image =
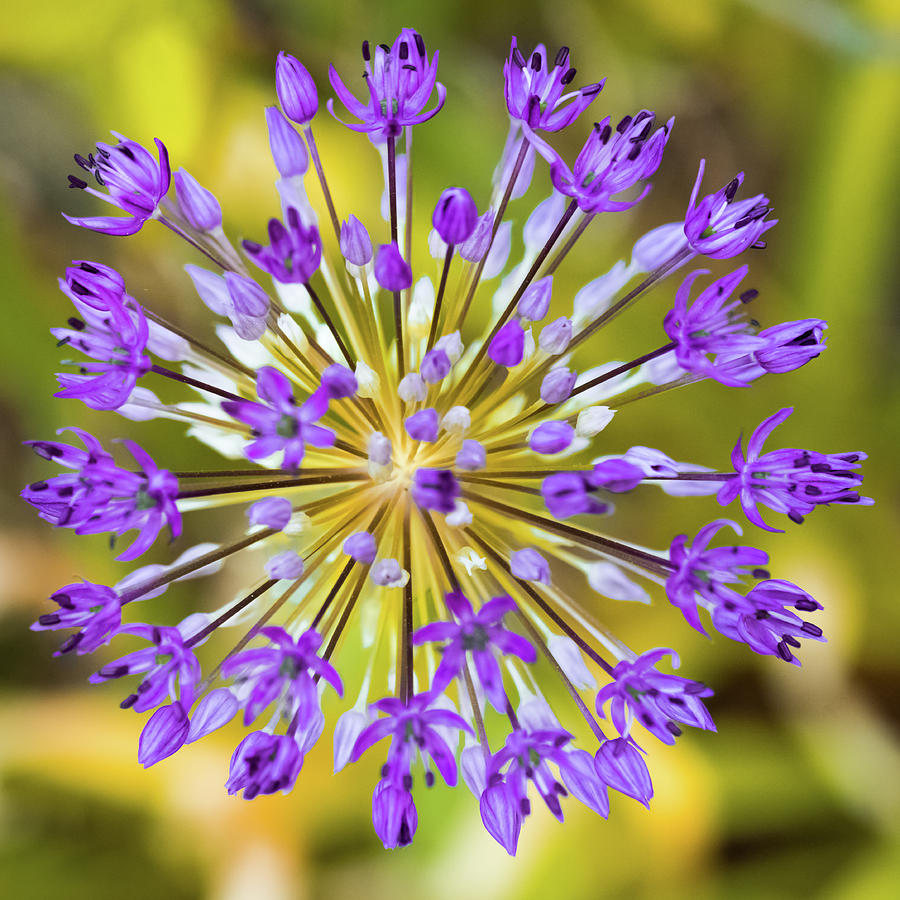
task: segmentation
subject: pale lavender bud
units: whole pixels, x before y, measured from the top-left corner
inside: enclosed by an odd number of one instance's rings
[[[441,349],[446,353],[450,360],[451,364],[456,364],[461,357],[464,349],[460,336],[460,332],[458,330],[440,338],[434,345],[435,349]]]
[[[478,219],[477,207],[469,192],[461,188],[449,188],[442,193],[435,208],[432,219],[435,230],[447,245],[457,245],[466,241],[474,232]]]
[[[289,523],[292,515],[292,503],[284,497],[268,497],[253,503],[246,512],[251,525],[260,525],[281,530]]]
[[[379,465],[385,466],[390,464],[392,459],[392,443],[382,432],[374,432],[369,438],[367,444],[367,449],[369,461]]]
[[[688,243],[683,230],[683,222],[675,222],[660,226],[643,235],[635,244],[632,251],[632,263],[638,265],[641,271],[651,272],[663,265],[687,247]]]
[[[524,354],[525,335],[522,326],[517,320],[513,319],[504,324],[493,338],[488,349],[488,355],[493,362],[508,368],[516,366],[522,361]]]
[[[563,316],[546,326],[541,332],[539,339],[539,346],[545,352],[552,355],[557,355],[564,352],[572,339],[573,328],[571,319]]]
[[[191,718],[189,731],[185,743],[191,743],[204,737],[226,724],[232,719],[239,709],[239,701],[228,688],[219,688],[206,695],[198,704]]]
[[[450,372],[451,364],[449,357],[444,350],[435,348],[425,354],[420,367],[420,373],[424,381],[429,384],[434,384],[442,380]]]
[[[174,176],[177,199],[182,212],[192,227],[199,231],[206,232],[212,231],[220,227],[222,223],[222,212],[219,203],[213,194],[202,186],[186,171],[182,167]]]
[[[535,581],[546,585],[550,585],[550,569],[547,560],[536,550],[532,548],[526,548],[513,552],[510,556],[510,571],[515,577],[530,581]]]
[[[377,560],[372,566],[370,573],[371,580],[380,586],[393,587],[402,587],[409,581],[409,573],[404,570],[396,559],[392,558]]]
[[[438,435],[439,419],[437,411],[432,408],[426,408],[406,418],[404,425],[406,431],[412,439],[427,442],[433,442],[437,440]]]
[[[306,145],[302,138],[277,107],[271,106],[266,108],[266,115],[271,153],[277,169],[281,177],[303,176],[309,168],[309,157]]]
[[[485,790],[480,799],[480,810],[483,824],[488,832],[511,856],[515,855],[522,822],[520,806],[514,793],[507,783],[501,781]]]
[[[347,221],[342,224],[340,234],[340,250],[345,259],[350,263],[357,266],[364,266],[371,261],[373,254],[372,244],[367,231],[361,222],[355,216],[350,215]]]
[[[460,755],[460,769],[464,782],[475,797],[479,798],[486,788],[486,772],[485,753],[479,745],[473,745],[463,749]]]
[[[410,266],[403,258],[396,243],[381,245],[376,256],[374,270],[376,279],[379,285],[386,290],[394,292],[409,288],[412,284],[412,274]]]
[[[343,552],[351,557],[358,562],[368,565],[372,563],[375,559],[377,550],[375,538],[369,531],[362,531],[349,536],[344,542],[342,546]]]
[[[459,248],[459,253],[462,258],[470,262],[479,262],[487,252],[490,242],[493,223],[493,211],[489,209],[480,217],[472,234]]]
[[[189,264],[184,267],[189,275],[200,298],[209,309],[218,315],[230,315],[232,311],[232,303],[229,291],[223,277],[203,268]]]
[[[589,484],[596,488],[602,488],[617,493],[630,491],[642,482],[645,472],[639,467],[623,459],[610,459],[596,464],[591,472],[586,477]]]
[[[451,433],[462,434],[466,432],[471,425],[471,414],[467,407],[461,405],[457,405],[450,408],[441,419],[441,428]]]
[[[540,321],[546,316],[550,306],[553,277],[547,276],[532,283],[524,292],[518,304],[517,311],[520,316],[531,321]]]
[[[265,317],[269,309],[269,299],[265,291],[253,280],[231,272],[226,272],[224,277],[232,303],[232,309],[234,314],[251,318],[258,318]]]
[[[548,649],[567,677],[576,687],[585,690],[593,690],[597,688],[597,681],[586,665],[581,651],[574,641],[566,635],[557,634],[550,637],[547,642]]]
[[[577,377],[577,373],[565,367],[551,369],[543,379],[540,390],[541,399],[548,404],[558,404],[569,398],[574,387]]]
[[[278,56],[276,64],[276,89],[279,101],[286,116],[298,124],[305,125],[316,115],[318,108],[318,96],[314,81],[304,66],[294,57],[282,50]]]
[[[423,401],[427,394],[427,388],[421,374],[417,373],[408,373],[398,384],[397,392],[400,399],[407,403]]]
[[[511,249],[512,222],[503,222],[499,228],[487,256],[482,274],[483,279],[490,279],[500,274],[506,265]]]
[[[273,579],[290,579],[297,578],[302,575],[304,568],[304,561],[295,551],[286,551],[269,558],[264,566],[269,577]]]
[[[462,446],[456,457],[456,466],[461,469],[472,471],[483,469],[486,464],[486,451],[482,444],[475,440],[468,439],[463,441]]]
[[[523,231],[523,237],[526,247],[536,249],[542,247],[549,238],[565,211],[566,199],[564,195],[555,190],[552,194],[536,206],[526,222]]]
[[[551,421],[539,425],[532,433],[529,440],[529,446],[535,452],[548,455],[561,452],[569,447],[574,439],[575,435],[574,429],[568,423],[560,421]]]

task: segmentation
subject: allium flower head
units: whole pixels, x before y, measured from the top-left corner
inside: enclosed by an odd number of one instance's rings
[[[669,276],[699,255],[726,259],[765,242],[767,198],[735,199],[740,179],[700,200],[698,178],[686,216],[638,237],[631,255],[574,292],[565,280],[569,255],[587,251],[593,218],[614,215],[644,197],[672,132],[647,110],[591,128],[571,170],[553,143],[599,95],[603,79],[576,89],[568,51],[521,53],[515,40],[494,84],[498,112],[511,118],[489,195],[472,194],[449,173],[434,197],[419,197],[414,169],[429,163],[413,133],[442,109],[446,93],[421,35],[406,27],[391,44],[363,44],[365,99],[357,99],[331,67],[330,84],[353,120],[347,127],[370,137],[384,180],[371,194],[383,223],[368,208],[340,209],[332,190],[311,125],[319,107],[318,86],[301,61],[283,51],[275,64],[275,100],[264,112],[276,184],[266,242],[234,241],[223,226],[218,198],[179,167],[172,198],[166,149],[157,141],[158,156],[126,139],[78,161],[103,190],[70,181],[122,209],[127,216],[70,220],[93,231],[131,235],[152,219],[203,256],[186,267],[185,292],[209,320],[206,334],[161,318],[146,287],[136,288],[103,263],[74,260],[60,283],[76,314],[54,333],[78,369],[60,378],[59,397],[118,412],[123,448],[72,427],[80,442],[29,441],[37,456],[62,468],[27,485],[21,496],[51,525],[84,534],[137,532],[119,560],[155,556],[109,585],[76,579],[54,592],[32,630],[65,632],[58,653],[98,654],[94,682],[128,681],[122,705],[145,715],[136,757],[150,767],[237,718],[248,728],[221,774],[227,791],[249,798],[294,789],[305,759],[333,721],[335,771],[381,752],[381,772],[372,776],[371,822],[385,848],[405,847],[417,834],[419,790],[464,779],[488,835],[514,854],[536,795],[561,821],[570,795],[605,819],[612,789],[649,806],[655,790],[642,746],[649,736],[670,745],[686,726],[714,732],[712,689],[665,668],[675,650],[647,648],[640,632],[614,635],[600,624],[610,603],[668,598],[692,627],[795,665],[803,640],[824,641],[822,629],[806,618],[822,607],[806,590],[769,568],[769,554],[755,543],[721,546],[722,519],[654,549],[617,536],[615,511],[654,484],[670,497],[706,497],[708,512],[737,498],[749,522],[765,528],[761,505],[798,521],[821,504],[865,505],[858,466],[865,454],[762,449],[788,408],[767,419],[722,470],[674,459],[655,447],[620,445],[619,422],[634,401],[708,379],[732,387],[793,371],[822,353],[826,323],[815,318],[759,325],[744,314],[756,290],[737,291],[749,268],[742,264],[691,295],[699,269],[673,287]],[[665,339],[649,334],[635,359],[609,360],[594,336],[654,289],[665,295],[658,311]],[[217,610],[209,607],[214,591],[192,590],[179,623],[151,602],[180,580],[213,577],[222,567],[241,593]],[[168,437],[151,456],[140,446],[154,419],[170,419],[223,458],[221,465],[185,469],[189,448]],[[182,518],[195,514],[208,533],[198,545],[182,546]],[[236,630],[224,659],[211,650],[224,629]],[[164,527],[176,546],[157,540]]]

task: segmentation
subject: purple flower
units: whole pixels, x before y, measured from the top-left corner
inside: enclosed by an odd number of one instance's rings
[[[525,339],[524,331],[518,320],[512,319],[504,324],[492,339],[488,349],[488,356],[495,363],[509,368],[517,366],[523,360]]]
[[[745,455],[740,439],[730,455],[736,474],[723,484],[717,495],[720,504],[727,506],[738,496],[747,519],[765,530],[781,531],[766,524],[759,512],[757,504],[762,504],[777,512],[786,514],[795,522],[800,522],[819,505],[838,503],[871,505],[873,500],[859,495],[858,489],[864,477],[854,471],[867,456],[860,451],[829,454],[797,449],[783,449],[761,454],[763,445],[773,430],[791,415],[793,408],[787,407],[769,417],[758,426],[749,440]]]
[[[413,481],[412,492],[413,501],[421,508],[435,511],[446,514],[452,512],[455,506],[456,500],[461,495],[461,488],[456,478],[451,470],[420,467],[415,470]]]
[[[527,61],[517,46],[517,39],[513,36],[508,60],[504,64],[504,89],[507,107],[510,117],[521,122],[532,130],[558,131],[573,123],[584,110],[594,101],[606,80],[564,93],[577,72],[569,66],[569,50],[564,46],[557,52],[552,69],[548,64],[547,55],[544,45],[538,45]]]
[[[357,266],[364,266],[371,261],[373,254],[372,243],[367,231],[363,225],[355,216],[351,215],[346,222],[342,223],[340,234],[340,245],[341,253],[348,262]]]
[[[674,120],[670,120],[651,135],[656,115],[648,110],[642,110],[633,117],[625,116],[613,130],[609,117],[596,124],[578,156],[571,171],[559,157],[551,160],[551,179],[557,190],[577,201],[580,209],[587,213],[624,210],[636,205],[650,190],[649,184],[634,200],[613,200],[613,195],[627,190],[639,181],[653,175],[659,167]]]
[[[564,451],[570,446],[575,436],[574,428],[565,421],[551,421],[543,423],[534,429],[529,439],[530,449],[536,453],[550,455]]]
[[[301,406],[296,403],[290,381],[279,370],[265,365],[257,372],[257,393],[262,403],[250,401],[224,401],[221,405],[227,414],[251,426],[254,439],[244,450],[250,460],[261,459],[283,450],[283,468],[298,468],[303,459],[306,445],[317,447],[331,447],[335,441],[334,432],[314,423],[328,410],[328,392],[320,386]]]
[[[380,245],[375,259],[374,270],[375,276],[379,285],[386,290],[394,292],[408,289],[412,284],[412,273],[409,265],[403,258],[395,241],[389,244]]]
[[[277,169],[282,178],[305,175],[309,165],[309,154],[302,138],[277,107],[269,106],[265,112],[268,129],[270,149]]]
[[[322,254],[322,245],[319,232],[315,225],[304,226],[297,209],[292,206],[286,210],[286,225],[276,218],[270,219],[268,227],[269,245],[265,246],[245,239],[242,244],[246,252],[257,266],[268,273],[277,281],[283,283],[307,283],[320,266]]]
[[[250,278],[231,272],[225,272],[224,279],[230,301],[227,313],[238,336],[245,340],[256,340],[263,335],[267,327],[267,316],[269,309],[269,297],[257,282]]]
[[[117,559],[134,560],[151,546],[164,524],[168,524],[173,538],[181,534],[181,519],[175,503],[178,492],[178,481],[168,470],[158,469],[150,456],[133,441],[122,441],[142,469],[139,473],[120,469],[93,436],[77,428],[72,428],[88,449],[82,450],[62,443],[34,441],[28,443],[37,454],[75,471],[32,483],[20,495],[38,510],[39,516],[55,526],[70,528],[78,534],[109,532],[121,535],[133,529],[140,529],[137,538]]]
[[[504,712],[506,708],[506,699],[501,672],[493,649],[502,654],[512,654],[531,664],[536,660],[536,650],[526,639],[502,627],[503,616],[517,608],[510,596],[493,597],[475,613],[468,599],[459,591],[446,594],[446,605],[456,621],[429,623],[413,634],[413,644],[420,644],[435,641],[447,641],[442,650],[441,661],[434,676],[431,693],[438,696],[457,676],[465,664],[467,651],[472,654],[476,672],[487,697],[496,710]]]
[[[316,115],[318,108],[318,97],[314,81],[305,67],[293,56],[282,50],[276,60],[276,90],[279,101],[286,116],[298,124],[305,125]]]
[[[433,225],[438,234],[447,245],[452,246],[463,243],[474,233],[478,220],[477,207],[469,192],[462,188],[448,188],[442,194],[434,210],[432,219]]]
[[[758,584],[745,596],[734,603],[715,607],[712,614],[713,625],[722,634],[736,641],[745,643],[757,654],[776,656],[787,662],[801,665],[793,653],[793,648],[799,648],[801,638],[824,641],[822,628],[804,620],[788,607],[803,611],[814,611],[823,607],[810,594],[790,582],[782,580],[766,580]]]
[[[482,795],[481,809],[483,822],[487,830],[512,856],[522,819],[530,814],[531,806],[528,797],[528,781],[532,782],[552,814],[562,822],[563,816],[560,799],[570,792],[591,809],[605,817],[609,811],[606,787],[597,775],[591,756],[584,751],[567,748],[572,735],[556,726],[536,730],[514,729],[508,736],[504,747],[493,756],[487,765],[486,776],[487,789]],[[550,767],[551,763],[557,767],[565,787],[559,782]]]
[[[341,697],[344,691],[341,680],[333,665],[316,654],[323,638],[315,629],[309,629],[294,640],[283,627],[267,626],[258,632],[271,642],[266,647],[242,651],[226,660],[222,667],[222,674],[240,684],[245,706],[244,722],[249,725],[272,703],[278,699],[282,711],[286,717],[295,717],[299,727],[303,732],[321,715],[316,684],[317,678],[324,678]]]
[[[68,319],[69,328],[55,328],[50,331],[59,342],[79,350],[94,361],[79,363],[79,374],[56,374],[62,390],[54,396],[80,399],[93,409],[117,409],[128,400],[137,382],[152,366],[151,358],[145,353],[149,336],[149,326],[142,310],[132,297],[125,295],[120,275],[109,269],[116,278],[107,277],[98,267],[96,274],[102,276],[97,291],[91,290],[96,280],[82,277],[90,274],[83,267],[96,265],[82,261],[79,268],[69,268],[66,279],[59,279],[60,288],[74,304],[80,316]]]
[[[553,516],[560,519],[586,513],[603,514],[609,511],[609,504],[597,500],[591,493],[593,487],[582,472],[557,472],[544,478],[541,485],[541,492],[546,506]]]
[[[433,706],[434,691],[411,696],[407,704],[397,697],[388,697],[371,704],[373,708],[385,714],[385,718],[376,720],[361,733],[354,744],[350,760],[356,762],[365,751],[388,735],[392,738],[386,764],[382,771],[383,778],[394,786],[409,791],[412,784],[410,768],[417,752],[429,757],[448,785],[455,786],[457,779],[457,767],[454,753],[437,729],[460,729],[471,732],[464,719],[453,711]],[[433,782],[433,774],[426,768],[426,784]]]
[[[363,42],[362,52],[365,68],[364,76],[370,96],[368,103],[362,103],[349,91],[332,65],[329,69],[329,79],[336,94],[349,113],[359,119],[359,123],[345,122],[334,113],[334,100],[328,99],[327,109],[340,122],[352,130],[369,133],[372,140],[380,142],[400,135],[403,127],[425,122],[437,114],[445,101],[446,89],[436,78],[439,53],[435,52],[433,59],[429,62],[424,41],[417,31],[404,27],[391,48],[381,43],[372,50],[368,41]],[[435,87],[437,91],[437,101],[435,106],[426,111],[425,107]]]
[[[385,849],[393,849],[411,844],[417,827],[417,813],[412,794],[407,790],[397,786],[390,780],[386,778],[378,782],[373,794],[372,807],[373,826]]]
[[[630,739],[621,737],[604,741],[595,755],[594,760],[595,769],[600,779],[609,787],[635,799],[647,807],[653,795],[653,787],[648,769],[641,752]]]
[[[184,216],[193,228],[202,232],[210,232],[222,226],[222,212],[219,202],[211,192],[203,187],[186,171],[182,168],[175,174],[174,179],[178,203]]]
[[[73,293],[78,296],[79,302],[87,304],[101,311],[106,309],[111,305],[122,302],[125,290],[124,279],[115,269],[100,263],[76,259],[66,271],[65,280],[68,290],[62,289],[71,297]]]
[[[444,350],[435,348],[429,351],[424,356],[420,368],[420,373],[424,381],[429,384],[436,384],[449,374],[452,365],[449,357]]]
[[[675,568],[666,580],[666,592],[671,603],[680,609],[688,623],[697,630],[705,634],[699,620],[697,602],[698,595],[712,608],[720,606],[728,607],[739,602],[740,596],[729,585],[741,582],[745,575],[768,563],[768,553],[750,546],[707,547],[719,530],[726,526],[741,534],[739,526],[732,521],[721,519],[708,524],[701,529],[688,547],[686,534],[677,536],[670,547],[669,557]]]
[[[675,344],[676,359],[681,367],[691,372],[709,377],[729,386],[745,386],[746,382],[733,374],[727,367],[708,360],[707,353],[732,355],[751,353],[767,345],[765,339],[752,334],[752,328],[739,311],[743,305],[740,298],[728,303],[735,288],[747,273],[748,267],[744,266],[710,284],[688,308],[688,299],[695,279],[707,270],[696,270],[687,276],[677,291],[674,307],[666,315],[663,328]]]
[[[666,655],[671,656],[677,665],[677,656],[672,649],[661,648],[644,653],[632,661],[623,660],[617,663],[613,671],[614,681],[601,689],[596,698],[597,713],[603,717],[603,706],[609,701],[612,722],[622,737],[628,737],[631,725],[625,711],[630,711],[642,725],[664,743],[672,744],[681,731],[676,722],[715,732],[715,726],[701,699],[712,695],[712,691],[702,683],[656,671],[655,666]]]
[[[819,319],[806,319],[781,323],[759,332],[759,337],[766,340],[767,345],[753,353],[753,358],[767,373],[785,373],[801,367],[818,356],[825,349],[824,332],[827,328],[827,323]]]
[[[55,655],[60,655],[74,651],[80,655],[89,653],[108,643],[121,624],[121,600],[115,589],[85,581],[80,584],[70,584],[53,593],[49,598],[58,604],[58,611],[40,615],[37,621],[31,625],[31,630],[37,631],[70,628],[80,629],[65,640]]]
[[[89,217],[73,217],[63,214],[68,222],[102,233],[123,236],[137,233],[147,220],[158,215],[159,205],[168,192],[171,176],[166,146],[157,138],[158,163],[143,146],[115,132],[111,133],[119,140],[115,147],[99,141],[96,146],[96,156],[92,153],[85,158],[79,154],[74,155],[76,163],[94,178],[99,186],[106,188],[106,194],[88,185],[87,181],[75,176],[69,176],[69,187],[83,190],[108,202],[127,213],[129,218],[111,216]]]
[[[181,695],[193,695],[193,690],[201,675],[200,665],[179,628],[135,624],[118,629],[118,634],[131,634],[150,642],[152,646],[134,652],[104,666],[88,679],[93,683],[99,683],[133,674],[145,674],[136,692],[128,696],[121,704],[124,709],[132,707],[138,712],[144,712],[157,706],[167,697],[173,701],[181,699]]]
[[[352,396],[357,392],[358,384],[355,374],[347,367],[337,362],[327,367],[323,372],[321,378],[321,387],[329,399],[342,399]]]
[[[272,794],[279,790],[289,792],[296,781],[303,763],[303,756],[295,738],[290,735],[274,735],[256,730],[243,739],[236,749],[231,760],[229,777],[226,783],[227,792],[231,795],[243,790],[244,799],[251,800],[259,794]]]
[[[704,197],[698,204],[697,199],[705,168],[705,160],[701,160],[697,178],[693,188],[684,223],[684,233],[693,249],[697,252],[716,259],[724,259],[734,257],[750,246],[766,246],[760,239],[761,235],[776,224],[778,220],[765,220],[770,208],[768,198],[762,194],[735,203],[734,198],[745,176],[742,172],[720,190]]]

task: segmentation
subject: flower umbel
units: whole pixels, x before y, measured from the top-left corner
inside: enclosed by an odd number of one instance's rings
[[[413,132],[442,109],[446,93],[421,35],[406,27],[391,44],[363,45],[365,100],[355,97],[332,66],[329,77],[338,99],[375,147],[384,177],[381,224],[363,210],[338,210],[312,130],[320,99],[314,78],[297,58],[281,52],[274,72],[278,103],[264,112],[279,194],[265,244],[227,236],[218,198],[180,167],[171,192],[168,154],[159,140],[156,155],[125,137],[75,161],[103,190],[74,175],[69,183],[120,208],[125,217],[69,218],[75,225],[114,235],[133,234],[155,219],[203,256],[186,269],[202,304],[222,320],[202,336],[161,319],[145,289],[127,295],[122,275],[102,263],[74,260],[59,284],[77,311],[53,336],[82,355],[56,396],[119,413],[133,437],[152,419],[171,419],[228,460],[220,468],[180,470],[180,447],[170,440],[152,457],[133,439],[122,440],[128,461],[86,431],[70,427],[84,447],[53,441],[28,441],[37,455],[64,470],[26,486],[21,495],[50,524],[84,534],[138,532],[118,560],[168,552],[157,539],[165,525],[173,541],[181,539],[182,517],[206,509],[210,540],[125,573],[114,585],[75,581],[54,592],[32,630],[69,630],[57,653],[97,653],[122,635],[145,645],[97,667],[94,683],[140,676],[120,705],[148,715],[138,743],[138,761],[150,767],[237,717],[253,728],[234,750],[225,788],[246,798],[292,789],[346,683],[355,699],[333,729],[336,771],[390,737],[380,777],[373,777],[372,821],[386,849],[410,844],[419,824],[413,789],[465,779],[488,833],[513,855],[535,793],[560,821],[569,794],[605,819],[610,788],[649,806],[654,787],[641,745],[648,737],[672,745],[685,725],[714,732],[706,685],[664,670],[673,649],[635,649],[596,623],[611,600],[649,602],[655,583],[697,631],[705,628],[794,665],[802,639],[825,640],[821,628],[803,617],[822,608],[805,589],[768,571],[769,553],[752,545],[712,546],[726,519],[654,551],[615,537],[614,508],[655,483],[668,495],[738,500],[749,522],[770,531],[760,506],[799,522],[819,505],[867,505],[858,468],[865,454],[762,448],[791,410],[778,411],[735,447],[726,472],[675,460],[653,447],[610,447],[627,403],[702,380],[735,387],[795,370],[822,353],[826,323],[816,318],[760,325],[743,314],[757,290],[738,291],[746,264],[712,281],[691,301],[696,269],[672,292],[669,277],[699,255],[724,260],[765,244],[761,236],[774,225],[766,196],[735,199],[744,175],[699,200],[703,163],[685,217],[638,238],[630,259],[595,277],[573,296],[553,282],[595,217],[627,210],[647,194],[671,135],[673,121],[646,111],[582,128],[584,145],[571,169],[551,142],[597,99],[604,80],[575,89],[568,48],[522,55],[515,38],[495,88],[504,94],[510,125],[488,197],[451,184],[423,203],[428,219],[414,223]],[[635,359],[598,361],[592,336],[660,285],[669,293],[665,345],[654,339]],[[176,624],[157,621],[151,600],[185,579],[211,576],[226,565],[233,580],[250,571],[245,590],[218,610],[192,599]],[[229,627],[240,634],[223,660],[211,655],[206,640]],[[182,398],[164,402],[153,391],[158,380]],[[530,211],[517,205],[534,189],[544,192]],[[169,597],[169,608],[208,591]]]

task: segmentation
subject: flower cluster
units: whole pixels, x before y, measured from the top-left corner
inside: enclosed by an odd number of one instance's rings
[[[704,283],[705,269],[687,273],[661,319],[662,336],[636,359],[592,363],[591,337],[698,256],[725,261],[765,244],[761,236],[775,224],[765,195],[736,199],[744,174],[701,198],[702,164],[683,218],[640,237],[630,258],[584,285],[571,304],[553,291],[554,276],[596,216],[627,210],[646,197],[674,128],[647,109],[587,126],[584,147],[570,163],[555,149],[555,132],[578,125],[605,82],[574,88],[568,48],[523,54],[514,38],[501,77],[510,127],[489,194],[479,204],[465,188],[451,185],[436,198],[428,234],[413,240],[412,132],[440,112],[446,93],[420,34],[406,27],[392,44],[363,45],[364,83],[355,94],[332,66],[328,78],[355,131],[368,135],[385,173],[381,224],[338,213],[314,136],[319,90],[300,60],[281,52],[274,71],[278,105],[266,111],[280,210],[268,223],[268,241],[233,243],[223,230],[220,201],[182,168],[172,177],[162,141],[156,156],[127,138],[74,159],[98,187],[73,174],[69,184],[118,206],[125,216],[66,217],[77,225],[114,236],[133,234],[155,219],[204,256],[186,268],[199,299],[217,317],[216,337],[194,336],[134,302],[118,272],[98,262],[74,261],[59,284],[77,313],[52,335],[84,356],[75,374],[60,374],[60,396],[119,413],[136,431],[155,418],[173,419],[230,461],[219,470],[179,471],[177,446],[167,445],[163,469],[132,438],[122,442],[133,460],[120,462],[90,433],[71,427],[83,447],[57,441],[29,441],[36,454],[64,470],[28,485],[22,495],[48,523],[81,534],[138,532],[118,559],[132,561],[151,550],[164,526],[175,542],[184,514],[215,506],[213,540],[128,572],[113,586],[84,581],[59,588],[33,629],[68,631],[58,652],[92,653],[124,634],[143,646],[98,667],[92,681],[129,680],[122,707],[150,714],[139,739],[138,762],[151,766],[241,715],[251,730],[234,751],[225,786],[247,798],[291,789],[326,725],[322,701],[344,696],[347,660],[362,653],[369,665],[334,728],[334,770],[369,756],[389,737],[372,800],[373,827],[386,848],[410,844],[417,829],[416,786],[466,782],[488,832],[512,855],[535,795],[561,820],[568,794],[606,818],[611,789],[648,805],[654,792],[642,742],[673,744],[685,726],[714,732],[706,685],[672,673],[675,650],[631,647],[598,625],[603,602],[571,587],[580,579],[607,600],[650,600],[646,584],[659,586],[689,624],[794,664],[803,639],[825,639],[806,615],[822,608],[803,588],[768,573],[769,554],[751,545],[720,546],[716,535],[738,523],[719,519],[655,552],[618,539],[597,524],[631,493],[656,483],[668,496],[714,496],[725,507],[737,500],[750,524],[772,531],[761,506],[799,523],[821,504],[870,504],[860,493],[862,453],[762,448],[790,408],[767,418],[720,472],[641,446],[599,456],[595,443],[625,403],[705,379],[737,387],[803,366],[823,351],[825,323],[815,318],[760,326],[744,314],[758,292],[745,288],[746,264]],[[183,579],[209,576],[238,558],[258,573],[240,596],[220,609],[189,609],[176,624],[153,624],[151,599]],[[206,639],[226,627],[242,634],[225,659],[211,658]],[[161,378],[184,391],[182,400],[162,402],[151,388]],[[312,206],[305,182],[312,161],[323,209]],[[562,694],[574,700],[566,727],[550,702]],[[524,255],[510,264],[515,219],[520,221]],[[524,214],[515,205],[532,190],[548,191]],[[491,310],[487,330],[479,333],[469,312]],[[234,503],[245,507],[247,521],[227,514]]]

